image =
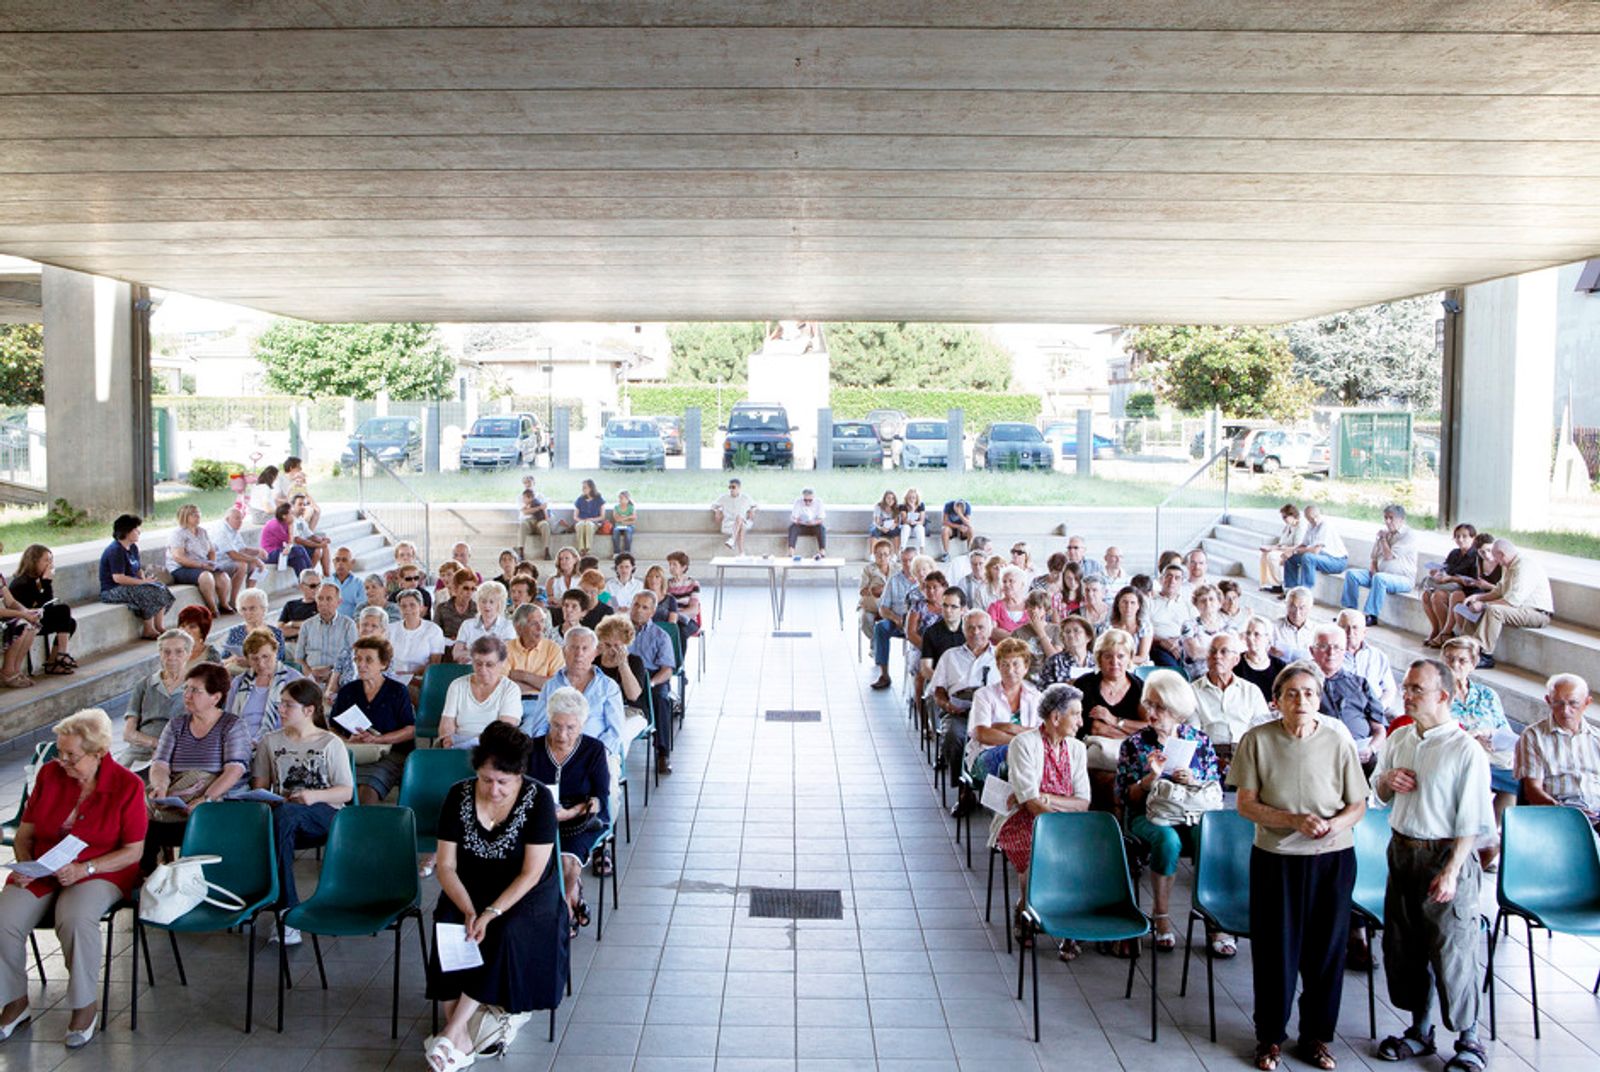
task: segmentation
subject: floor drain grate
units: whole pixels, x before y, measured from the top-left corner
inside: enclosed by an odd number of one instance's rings
[[[750,918],[771,918],[805,920],[843,920],[842,892],[835,889],[788,889],[753,887],[751,891]]]
[[[812,635],[811,631],[774,631],[772,634],[773,638],[788,639],[810,638]]]
[[[821,722],[821,710],[784,710],[772,709],[765,712],[765,720],[776,722]]]

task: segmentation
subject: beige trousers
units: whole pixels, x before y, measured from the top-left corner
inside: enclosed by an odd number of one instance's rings
[[[28,939],[54,902],[55,910],[54,926],[69,973],[67,1006],[74,1010],[96,1003],[100,996],[100,969],[103,956],[101,918],[121,897],[120,891],[113,883],[99,879],[88,879],[58,892],[37,898],[23,887],[7,885],[0,894],[0,1005],[27,996]]]
[[[534,549],[541,553],[550,548],[551,530],[550,523],[546,521],[537,521],[530,519],[525,519],[520,522],[520,549],[522,557],[526,559],[531,557],[529,550],[529,542],[530,536],[542,542],[543,546]]]
[[[1506,626],[1540,629],[1549,624],[1550,616],[1547,612],[1526,608],[1521,608],[1497,603],[1486,605],[1473,633],[1485,654],[1494,654],[1501,631]]]

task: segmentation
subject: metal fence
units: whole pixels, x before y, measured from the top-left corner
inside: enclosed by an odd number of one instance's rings
[[[431,508],[429,502],[396,473],[363,446],[358,444],[359,457],[357,468],[358,505],[364,516],[378,528],[392,544],[408,540],[418,547],[421,562],[432,563],[431,544]]]

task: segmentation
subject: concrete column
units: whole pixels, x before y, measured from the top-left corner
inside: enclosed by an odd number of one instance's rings
[[[1076,475],[1083,477],[1091,476],[1093,452],[1093,411],[1086,408],[1080,408],[1076,413]]]
[[[683,422],[684,454],[685,460],[684,468],[687,472],[701,469],[702,440],[702,412],[700,407],[686,407]]]
[[[817,434],[817,446],[815,468],[820,471],[833,469],[831,448],[833,417],[831,407],[823,407],[816,410]]]
[[[963,426],[964,410],[959,407],[947,410],[947,466],[949,472],[962,472],[965,467]]]
[[[1553,420],[1557,270],[1549,269],[1467,287],[1464,292],[1459,385],[1459,427],[1468,430],[1448,454],[1454,498],[1442,520],[1447,526],[1464,520],[1491,531],[1543,528],[1548,521]]]
[[[569,407],[561,406],[556,408],[554,418],[555,449],[552,458],[552,469],[569,469],[571,440],[570,430],[571,426]]]
[[[65,499],[74,506],[107,517],[141,508],[153,499],[148,377],[140,366],[148,357],[134,338],[143,318],[134,311],[134,288],[131,284],[47,265],[42,270],[45,411],[48,442],[47,495]]]

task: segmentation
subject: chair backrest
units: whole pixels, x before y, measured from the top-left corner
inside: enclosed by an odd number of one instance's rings
[[[416,722],[416,737],[421,738],[434,738],[438,736],[438,730],[449,685],[456,679],[471,673],[471,666],[466,664],[441,663],[428,666],[425,670]]]
[[[672,622],[658,622],[657,624],[665,631],[671,640],[675,659],[676,673],[684,673],[684,642],[679,624]]]
[[[1223,929],[1236,933],[1247,933],[1250,919],[1249,864],[1256,826],[1233,809],[1204,812],[1200,825],[1196,860],[1195,905],[1223,924]]]
[[[1152,664],[1147,664],[1135,667],[1129,670],[1130,675],[1142,682],[1144,681],[1158,668]]]
[[[205,865],[205,878],[233,893],[250,906],[276,902],[280,893],[271,807],[259,801],[233,801],[223,800],[196,808],[191,814],[184,831],[181,856],[216,855],[221,857],[221,863]]]
[[[406,757],[399,789],[399,804],[415,812],[415,824],[419,837],[430,840],[436,836],[441,806],[450,788],[457,783],[474,776],[468,750],[454,748],[415,750]]]
[[[1577,809],[1559,806],[1520,806],[1506,810],[1503,821],[1502,855],[1497,890],[1499,904],[1538,916],[1553,909],[1571,909],[1600,903],[1600,859],[1593,831],[1585,815]]]
[[[1381,923],[1384,919],[1384,905],[1387,881],[1387,850],[1391,835],[1389,810],[1369,807],[1364,816],[1353,831],[1357,870],[1352,900],[1355,905]]]
[[[415,903],[420,899],[420,883],[416,862],[416,822],[412,808],[381,805],[339,810],[332,825],[315,896],[319,902],[353,906],[400,902]]]
[[[1029,905],[1042,913],[1074,913],[1136,904],[1121,831],[1114,816],[1104,812],[1045,813],[1036,818],[1027,896]]]

